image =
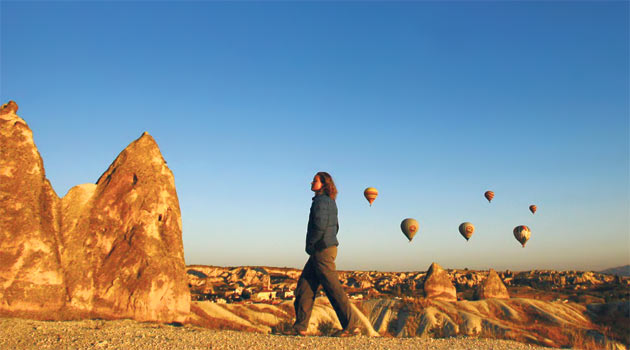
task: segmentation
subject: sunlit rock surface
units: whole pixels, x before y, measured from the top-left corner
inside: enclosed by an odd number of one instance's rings
[[[186,279],[181,232],[181,217],[172,173],[167,167],[153,138],[146,133],[125,149],[100,178],[95,186],[78,186],[66,194],[73,197],[64,204],[66,217],[63,233],[66,250],[62,260],[70,263],[67,267],[71,302],[78,306],[84,305],[86,298],[91,298],[93,312],[109,317],[128,317],[141,320],[183,321],[189,310],[190,297]],[[86,269],[71,268],[82,263]]]
[[[74,187],[60,200],[45,177],[42,160],[33,142],[32,133],[24,121],[15,115],[17,105],[9,104],[2,108],[0,119],[0,238],[0,311],[7,314],[32,316],[51,319],[85,317],[130,318],[143,321],[182,322],[186,320],[190,307],[190,294],[187,282],[183,252],[181,215],[172,172],[168,168],[154,139],[146,133],[123,150],[97,182]]]
[[[424,290],[426,298],[436,299],[446,301],[457,301],[456,290],[447,273],[441,266],[436,263],[432,263],[432,264],[427,272],[426,278],[424,284]]]
[[[14,101],[0,107],[0,312],[38,312],[53,313],[62,308],[66,299],[64,278],[60,262],[59,248],[58,207],[59,200],[45,176],[42,159],[33,141],[32,132],[25,122],[15,114],[18,108]]]
[[[477,300],[484,299],[496,298],[505,299],[509,299],[510,296],[506,287],[497,273],[494,269],[490,269],[487,278],[480,284],[476,290],[475,296]]]

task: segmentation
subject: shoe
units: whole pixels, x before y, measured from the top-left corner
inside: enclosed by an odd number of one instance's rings
[[[358,328],[351,328],[349,329],[343,329],[339,330],[332,334],[332,336],[337,337],[350,337],[357,336],[361,334],[361,330]]]
[[[305,330],[301,330],[293,328],[292,329],[289,335],[298,336],[307,336],[307,332]]]

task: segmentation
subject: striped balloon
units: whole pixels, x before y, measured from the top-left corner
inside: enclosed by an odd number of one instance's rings
[[[474,232],[475,229],[474,225],[469,222],[465,222],[461,224],[460,223],[459,230],[460,234],[468,241]]]
[[[419,230],[419,226],[418,222],[414,219],[410,218],[405,218],[401,223],[401,229],[404,235],[408,238],[409,242],[410,242],[418,231]]]
[[[529,239],[531,235],[531,231],[528,227],[524,225],[520,225],[520,226],[515,227],[513,231],[514,237],[521,243],[523,248],[524,248],[526,243]]]
[[[529,209],[532,213],[532,214],[536,214],[535,213],[537,209],[537,206],[535,205],[531,205],[530,204]]]
[[[377,189],[372,187],[369,187],[364,190],[364,195],[365,197],[368,201],[370,205],[370,207],[378,195],[378,191]]]
[[[494,192],[492,191],[486,191],[484,194],[485,198],[489,201],[487,202],[491,202],[491,201],[494,197]]]

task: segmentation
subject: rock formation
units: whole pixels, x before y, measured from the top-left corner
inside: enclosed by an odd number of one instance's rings
[[[42,159],[33,141],[31,130],[22,119],[15,114],[18,108],[14,101],[0,107],[0,310],[9,310],[20,313],[55,312],[62,308],[66,298],[59,253],[59,232],[57,222],[58,214],[56,210],[59,200],[50,183],[46,178]]]
[[[494,269],[490,269],[487,278],[479,285],[475,291],[475,299],[481,300],[482,299],[498,298],[501,299],[509,299],[510,297],[508,291],[506,287],[497,273]]]
[[[431,265],[427,273],[423,286],[426,299],[427,298],[436,299],[446,301],[457,301],[456,293],[456,289],[453,285],[447,273],[441,266],[434,262]]]
[[[603,302],[607,299],[624,298],[630,285],[630,277],[622,277],[585,271],[565,271],[538,270],[518,272],[506,271],[496,273],[507,288],[524,287],[528,288],[509,289],[511,297],[532,297],[532,287],[542,293],[558,293],[558,287],[566,294],[556,296],[557,298],[579,300],[585,291],[594,291],[587,295],[598,296],[594,299],[590,298],[590,302]],[[224,297],[239,288],[250,288],[258,290],[267,285],[263,280],[270,278],[270,288],[278,292],[294,290],[301,273],[301,269],[269,267],[226,267],[196,265],[188,267],[188,282],[191,287],[192,300],[207,300],[209,290],[215,290],[217,297]],[[400,272],[360,271],[338,271],[340,281],[347,292],[370,298],[381,296],[419,297],[425,294],[423,285],[427,275],[427,271]],[[476,290],[488,277],[488,271],[447,269],[446,273],[457,291],[457,299],[462,300],[477,300]],[[238,276],[255,276],[250,279],[243,279]]]
[[[38,316],[46,318],[98,317],[107,318],[131,318],[143,321],[184,322],[189,312],[190,302],[183,252],[181,216],[173,176],[152,137],[147,132],[123,150],[97,182],[74,187],[60,201],[45,176],[42,160],[34,144],[31,131],[23,120],[16,115],[17,106],[14,102],[3,106],[0,115],[0,271],[0,313]]]

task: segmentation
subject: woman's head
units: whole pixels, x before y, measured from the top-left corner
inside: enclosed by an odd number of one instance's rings
[[[328,195],[331,199],[335,200],[338,192],[336,188],[335,184],[330,174],[326,172],[318,172],[314,177],[313,181],[311,184],[311,190],[319,194],[324,193]]]

